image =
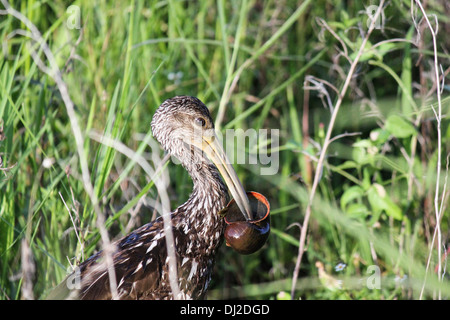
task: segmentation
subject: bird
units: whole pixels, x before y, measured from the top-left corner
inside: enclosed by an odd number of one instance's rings
[[[188,200],[170,213],[176,258],[177,279],[179,291],[176,296],[169,280],[169,263],[163,217],[161,216],[137,229],[113,243],[112,261],[117,285],[114,297],[111,289],[108,270],[104,250],[100,251],[81,263],[77,269],[81,284],[75,289],[65,291],[66,298],[86,300],[107,300],[115,298],[126,300],[187,299],[203,299],[206,294],[211,278],[217,252],[222,243],[225,224],[220,212],[227,204],[230,192],[244,215],[249,215],[249,202],[243,187],[227,157],[215,133],[213,120],[207,107],[198,98],[189,96],[178,96],[165,100],[155,111],[151,123],[151,128],[153,136],[169,154],[176,157],[189,174],[194,185]],[[61,288],[67,289],[63,281],[55,292],[49,295],[50,299],[61,298]]]

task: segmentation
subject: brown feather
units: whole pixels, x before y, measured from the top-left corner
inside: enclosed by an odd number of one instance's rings
[[[179,138],[193,133],[189,126],[200,117],[213,128],[212,120],[207,109],[200,100],[190,97],[175,97],[164,102],[158,109],[153,118],[152,125],[153,134],[166,150],[178,157],[191,176],[194,183],[193,191],[189,199],[172,213],[172,229],[175,243],[178,281],[182,297],[174,297],[169,282],[166,241],[162,216],[141,227],[114,243],[115,249],[112,256],[117,285],[117,291],[120,299],[168,299],[179,298],[198,299],[204,297],[211,277],[216,253],[222,242],[224,227],[224,222],[218,213],[226,204],[228,196],[226,187],[222,181],[216,167],[199,152],[194,160],[190,147]],[[80,299],[111,299],[109,279],[103,250],[88,259],[79,266],[81,274],[81,287],[75,296]]]

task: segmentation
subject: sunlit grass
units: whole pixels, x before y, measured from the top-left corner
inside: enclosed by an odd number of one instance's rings
[[[244,298],[275,299],[290,294],[301,226],[315,169],[330,116],[324,92],[303,89],[308,75],[324,81],[332,103],[336,101],[350,64],[342,53],[346,51],[351,59],[358,48],[367,20],[363,3],[344,4],[339,1],[286,1],[282,6],[276,1],[209,1],[91,2],[37,1],[11,2],[12,6],[35,24],[53,52],[68,88],[84,140],[84,148],[94,193],[105,216],[109,237],[114,240],[155,217],[152,201],[160,201],[152,180],[136,162],[105,143],[92,138],[94,132],[119,141],[152,164],[150,123],[153,113],[162,101],[175,95],[195,95],[207,104],[220,129],[280,129],[279,156],[279,170],[275,176],[261,176],[258,165],[234,165],[246,189],[264,193],[271,203],[273,230],[266,246],[254,255],[240,256],[223,245],[218,255],[209,298]],[[425,298],[436,298],[439,291],[445,299],[450,295],[448,277],[439,283],[436,276],[437,254],[435,243],[428,274],[426,268],[436,222],[433,204],[437,159],[436,121],[432,110],[437,108],[431,66],[433,54],[429,35],[424,28],[419,41],[410,14],[410,2],[392,1],[385,10],[385,30],[375,30],[344,101],[333,132],[343,136],[330,145],[313,207],[304,256],[294,298],[317,299],[417,299],[425,282]],[[102,243],[92,200],[83,183],[79,157],[70,119],[54,81],[32,57],[39,48],[26,34],[26,27],[10,15],[0,15],[0,130],[0,298],[5,299],[22,299],[24,281],[31,281],[33,298],[41,299],[65,277],[68,267],[82,261],[101,248]],[[193,185],[182,166],[169,163],[163,173],[170,177],[170,194],[173,209],[187,199]],[[440,190],[445,192],[441,225],[444,244],[448,243],[449,208],[446,163],[450,135],[448,118],[442,118],[442,172]],[[323,262],[325,273],[343,282],[342,289],[329,289],[319,278],[316,261]],[[430,1],[428,9],[438,15],[439,31],[449,24],[444,15],[444,1]],[[68,5],[79,6],[81,15],[80,28],[68,28]],[[370,288],[371,265],[380,270],[381,288]],[[446,79],[450,56],[443,48],[438,55]],[[442,100],[443,115],[449,114],[448,86],[444,84]],[[444,31],[439,32],[441,48],[450,47]],[[24,261],[21,252],[27,244],[31,250],[30,260]],[[346,263],[345,269],[337,273],[335,265]],[[28,277],[22,272],[26,267],[32,267]]]

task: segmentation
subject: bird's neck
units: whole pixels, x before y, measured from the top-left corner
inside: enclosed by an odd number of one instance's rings
[[[191,205],[197,205],[195,209],[203,208],[204,215],[216,215],[216,213],[225,207],[228,200],[228,191],[216,167],[212,164],[204,162],[194,168],[190,168],[188,171],[193,181],[193,190],[191,195],[187,202]]]
[[[212,253],[221,242],[224,226],[224,219],[219,215],[219,211],[223,209],[226,205],[228,200],[228,191],[220,176],[219,172],[215,166],[207,163],[201,163],[196,168],[190,167],[188,170],[194,184],[193,190],[188,200],[177,209],[174,218],[178,223],[178,227],[191,235],[190,239],[202,244],[207,247],[207,253]]]

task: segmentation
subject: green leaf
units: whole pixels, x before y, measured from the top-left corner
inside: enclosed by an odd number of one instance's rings
[[[391,198],[387,196],[383,199],[384,201],[385,208],[384,208],[387,215],[397,220],[402,220],[403,216],[401,208],[394,203]]]
[[[365,148],[357,147],[356,147],[352,149],[352,157],[354,161],[358,164],[364,164],[367,158],[367,153]]]
[[[374,212],[377,213],[383,211],[389,216],[397,220],[402,220],[403,216],[401,209],[397,206],[387,194],[383,186],[375,183],[369,188],[368,193],[368,199],[371,206]]]
[[[408,121],[398,115],[390,115],[387,120],[385,125],[386,129],[387,130],[394,136],[397,138],[406,138],[416,134],[416,130],[412,124]]]
[[[357,168],[359,167],[357,163],[353,161],[347,160],[349,161],[346,161],[342,164],[336,167],[339,169],[343,170],[348,169],[352,169]]]
[[[379,128],[375,129],[370,132],[370,138],[373,142],[374,144],[378,146],[384,144],[389,138],[390,134],[391,133],[386,130]]]
[[[353,203],[349,205],[345,211],[346,215],[352,218],[364,218],[368,215],[369,211],[367,207],[363,204],[359,203]]]
[[[368,200],[372,209],[375,213],[379,213],[384,210],[383,209],[384,207],[382,203],[383,201],[383,199],[378,192],[375,187],[372,186],[368,191]]]
[[[381,44],[377,48],[377,52],[380,56],[384,56],[387,53],[397,48],[399,46],[395,43],[389,42]]]
[[[367,61],[377,56],[376,51],[371,50],[372,46],[371,41],[367,41],[365,45],[364,50],[359,59],[359,62],[362,62]],[[354,44],[354,46],[352,46],[355,51],[350,55],[350,60],[355,60],[358,54],[358,50],[361,46],[362,42],[362,38],[358,38],[358,39]]]
[[[298,247],[299,245],[299,240],[292,236],[282,231],[275,228],[271,228],[271,233],[276,235],[277,236],[281,239],[293,245]]]
[[[370,140],[366,139],[361,139],[363,140],[358,141],[353,144],[353,147],[355,147],[368,148],[372,146],[372,144]]]
[[[343,211],[347,211],[345,209],[349,203],[356,199],[360,199],[362,198],[364,194],[364,190],[359,186],[353,186],[349,188],[343,193],[343,194],[340,200],[341,207]]]

